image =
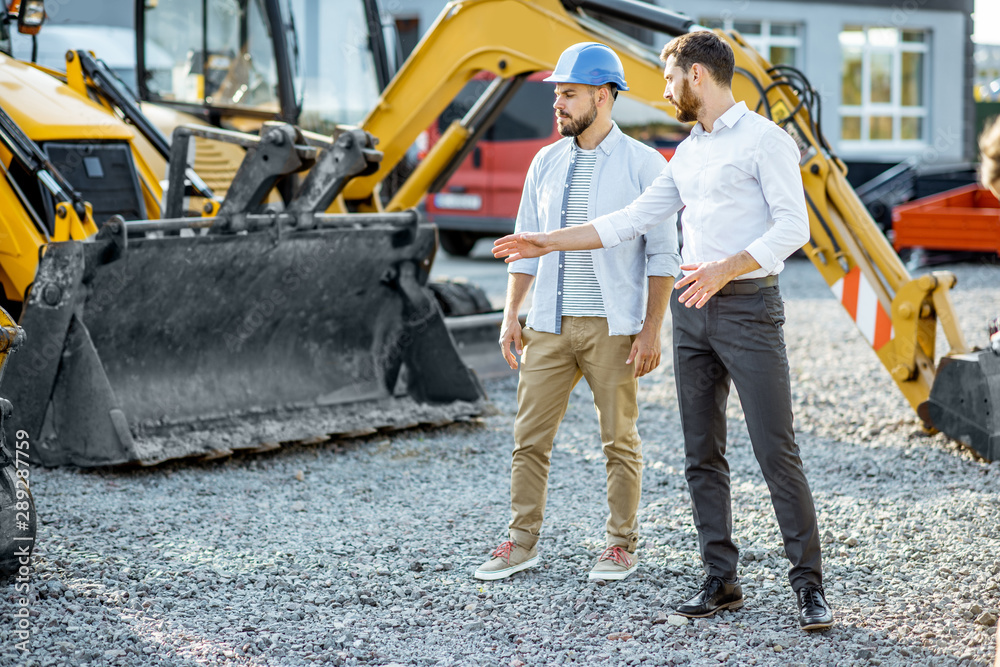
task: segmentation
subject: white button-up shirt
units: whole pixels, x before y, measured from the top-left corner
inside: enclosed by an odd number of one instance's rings
[[[738,102],[715,121],[713,132],[709,133],[698,123],[657,178],[632,204],[621,210],[598,218],[593,223],[604,247],[609,248],[644,233],[683,207],[682,227],[684,264],[722,260],[745,249],[762,267],[740,276],[742,280],[778,274],[782,270],[784,259],[810,239],[809,226],[799,163],[800,154],[794,140],[772,121],[749,111],[744,102]]]

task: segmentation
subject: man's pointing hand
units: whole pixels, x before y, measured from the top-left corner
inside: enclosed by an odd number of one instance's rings
[[[539,257],[548,253],[549,249],[545,247],[548,239],[545,233],[523,232],[498,238],[494,243],[493,254],[496,258],[505,258],[506,264],[521,259]]]

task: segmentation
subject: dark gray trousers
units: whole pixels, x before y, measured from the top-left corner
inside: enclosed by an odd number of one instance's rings
[[[783,335],[784,312],[778,286],[760,288],[756,294],[715,295],[702,309],[689,308],[677,302],[679,291],[672,296],[674,372],[685,444],[687,480],[706,573],[731,580],[737,577],[738,550],[732,540],[732,520],[729,467],[726,458],[726,406],[731,379],[739,393],[752,446],[768,487],[790,565],[789,577],[793,590],[822,583],[820,544],[815,509],[793,433],[789,371]]]

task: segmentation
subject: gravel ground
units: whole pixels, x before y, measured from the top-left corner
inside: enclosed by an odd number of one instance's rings
[[[1000,463],[988,464],[942,436],[926,436],[899,391],[808,262],[793,258],[782,278],[799,442],[818,509],[824,545],[828,597],[838,616],[834,630],[812,635],[799,631],[776,524],[734,395],[729,414],[735,521],[747,606],[739,611],[689,623],[667,616],[702,581],[682,467],[682,449],[670,360],[641,382],[641,422],[646,461],[641,518],[640,569],[629,580],[604,585],[588,581],[586,574],[603,545],[604,475],[596,418],[582,382],[556,440],[545,532],[539,545],[544,565],[499,582],[478,582],[469,575],[505,534],[515,379],[489,381],[487,389],[500,414],[476,424],[393,433],[208,462],[183,462],[136,470],[31,469],[40,525],[28,602],[30,635],[19,652],[13,632],[21,606],[11,583],[0,598],[0,665],[563,665],[990,665],[1000,597],[1000,529],[996,526]],[[953,299],[969,340],[984,343],[986,314],[997,310],[1000,265],[972,263],[948,267],[960,276]],[[664,326],[664,350],[669,349],[669,323]]]

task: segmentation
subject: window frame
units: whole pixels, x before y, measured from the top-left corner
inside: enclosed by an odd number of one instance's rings
[[[762,19],[751,19],[740,17],[737,21],[732,18],[717,18],[703,17],[698,22],[703,25],[711,23],[717,24],[721,23],[723,31],[735,31],[734,23],[760,23],[760,34],[754,34],[740,33],[749,45],[753,47],[760,55],[770,61],[770,47],[791,47],[795,54],[795,62],[781,64],[789,65],[799,70],[803,70],[804,50],[805,42],[804,38],[805,24],[797,21]],[[771,27],[775,24],[794,26],[796,31],[796,35],[780,35],[772,34]]]
[[[926,29],[903,28],[871,24],[844,24],[837,36],[841,49],[841,63],[843,67],[845,48],[839,37],[850,28],[860,28],[865,40],[861,45],[861,104],[844,104],[843,70],[841,70],[838,141],[840,151],[868,152],[889,150],[912,151],[927,148],[930,131],[930,65],[932,30]],[[922,69],[919,82],[921,102],[919,106],[903,106],[903,57],[904,53],[918,53],[922,55]],[[890,102],[871,102],[872,66],[872,56],[889,53],[891,58]],[[871,139],[872,118],[892,117],[892,139]],[[901,139],[901,127],[903,118],[919,118],[921,123],[920,137],[914,139]],[[894,30],[897,37],[893,45],[873,44],[869,35],[871,29]],[[860,139],[845,139],[843,135],[843,120],[848,117],[857,117],[861,120]],[[924,39],[919,42],[903,42],[903,32],[920,32]]]

